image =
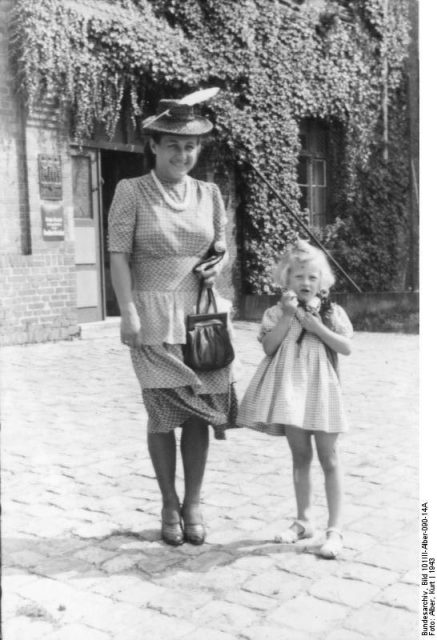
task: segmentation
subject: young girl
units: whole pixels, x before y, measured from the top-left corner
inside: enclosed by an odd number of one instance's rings
[[[312,457],[312,434],[325,478],[325,487],[329,514],[326,538],[319,552],[325,558],[336,558],[342,547],[341,517],[342,497],[342,474],[338,449],[339,434],[348,430],[342,402],[337,363],[337,354],[349,355],[351,351],[352,326],[344,310],[328,300],[327,294],[335,280],[324,253],[300,239],[282,258],[278,266],[275,280],[286,290],[279,303],[266,311],[263,318],[259,338],[266,354],[248,388],[241,403],[238,424],[272,435],[285,435],[291,448],[293,463],[293,476],[297,507],[297,516],[288,530],[274,538],[278,542],[293,542],[314,536],[314,529],[311,520],[311,495],[310,468]]]

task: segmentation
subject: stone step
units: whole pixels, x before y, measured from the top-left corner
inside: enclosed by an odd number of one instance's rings
[[[120,322],[120,317],[109,317],[103,321],[84,323],[80,324],[80,336],[82,340],[86,340],[116,336],[119,334]]]

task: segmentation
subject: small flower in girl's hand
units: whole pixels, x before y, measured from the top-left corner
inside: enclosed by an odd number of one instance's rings
[[[322,323],[319,314],[322,302],[319,296],[317,296],[308,302],[301,305],[296,312],[296,317],[302,326],[302,330],[296,342],[300,345],[307,330],[311,333],[317,333],[317,329]]]
[[[298,299],[296,294],[292,291],[286,291],[282,296],[280,303],[280,305],[285,315],[295,315],[298,305]]]
[[[316,296],[313,299],[308,302],[305,306],[307,311],[314,312],[319,312],[321,305],[321,301],[320,297]]]

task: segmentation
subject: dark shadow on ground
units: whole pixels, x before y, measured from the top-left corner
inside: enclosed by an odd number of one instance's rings
[[[137,533],[127,530],[119,529],[104,537],[83,539],[76,536],[57,538],[29,538],[15,539],[7,538],[3,540],[3,569],[6,573],[15,575],[32,574],[49,577],[56,577],[62,574],[68,574],[69,579],[107,575],[143,574],[146,581],[167,577],[179,571],[198,573],[205,573],[214,568],[229,567],[241,559],[253,556],[278,556],[282,555],[290,561],[293,556],[312,555],[314,562],[327,563],[316,554],[320,546],[315,539],[295,544],[280,544],[264,539],[249,538],[223,544],[209,543],[197,547],[187,544],[177,547],[171,547],[161,542],[159,529],[146,529]],[[349,553],[346,561],[352,560]]]

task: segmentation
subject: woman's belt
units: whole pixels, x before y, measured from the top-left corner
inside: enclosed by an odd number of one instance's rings
[[[146,258],[142,259],[138,256],[133,262],[134,288],[138,291],[193,291],[198,289],[198,278],[192,271],[193,267],[199,262],[199,256],[191,256],[175,257],[169,256],[164,258]]]

